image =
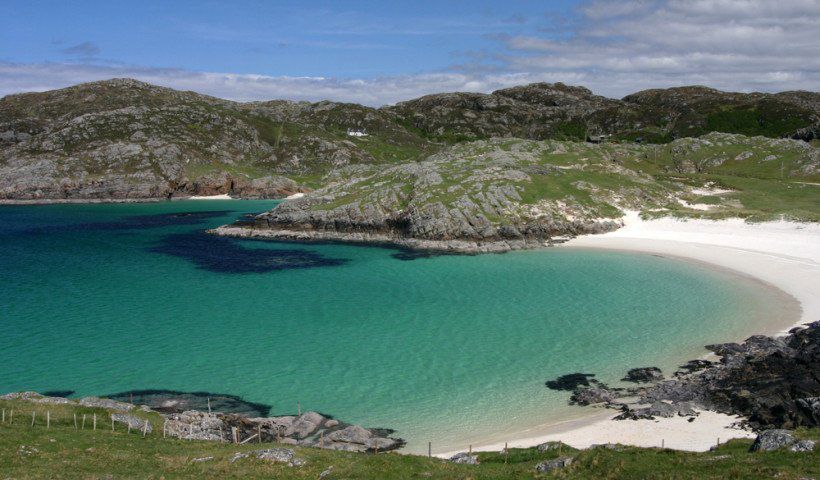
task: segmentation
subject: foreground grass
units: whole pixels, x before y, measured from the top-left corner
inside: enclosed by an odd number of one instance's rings
[[[111,432],[110,411],[72,406],[41,405],[22,401],[0,401],[0,408],[5,409],[6,421],[0,425],[0,471],[2,478],[19,479],[184,478],[241,478],[314,479],[332,466],[328,479],[516,479],[549,478],[584,479],[593,478],[610,479],[769,478],[794,479],[820,476],[820,453],[793,453],[789,452],[749,453],[750,440],[730,441],[711,453],[690,453],[668,450],[625,447],[618,450],[601,448],[579,451],[563,446],[561,454],[575,456],[573,464],[564,470],[549,474],[536,474],[534,466],[542,460],[558,457],[558,452],[540,452],[536,449],[510,449],[509,453],[488,452],[479,454],[480,465],[458,465],[433,458],[393,453],[374,455],[331,451],[309,448],[295,448],[298,456],[307,462],[303,467],[291,467],[255,459],[230,460],[234,453],[276,446],[272,444],[236,445],[162,438],[162,418],[158,414],[139,412],[134,414],[151,421],[154,432],[144,436],[141,431],[128,433],[120,423]],[[801,437],[820,439],[820,429],[800,431]],[[81,428],[82,414],[86,416],[85,429],[73,427],[75,413]],[[46,429],[45,416],[48,410],[52,426]],[[92,430],[92,418],[97,414],[97,430]],[[194,462],[194,458],[214,457],[208,461]],[[8,423],[11,409],[15,410],[13,423]],[[31,425],[32,411],[35,412],[35,426]]]

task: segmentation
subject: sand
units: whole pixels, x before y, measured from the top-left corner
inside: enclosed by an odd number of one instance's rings
[[[191,196],[186,198],[186,200],[229,200],[234,199],[227,194],[220,194],[222,195],[199,196]]]
[[[679,257],[721,267],[758,280],[795,298],[801,306],[798,324],[820,320],[820,224],[781,221],[750,224],[738,219],[715,221],[665,218],[647,221],[640,219],[637,212],[626,212],[622,229],[605,234],[582,236],[563,244],[558,248],[589,248],[634,251]],[[692,451],[706,451],[720,440],[755,437],[753,432],[735,427],[739,417],[704,411],[691,423],[684,416],[667,419],[612,421],[617,412],[610,410],[590,410],[590,416],[555,424],[536,426],[513,437],[473,446],[474,450],[498,451],[504,448],[505,442],[511,447],[527,447],[558,440],[577,448],[586,448],[594,444],[615,443],[645,447],[661,447]],[[773,324],[767,334],[784,334],[792,325]],[[444,452],[437,455],[447,457],[457,452]]]

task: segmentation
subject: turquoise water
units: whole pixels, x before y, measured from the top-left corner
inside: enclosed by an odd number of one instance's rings
[[[197,233],[205,228],[233,221],[243,213],[266,211],[273,201],[187,201],[155,204],[18,206],[0,207],[0,352],[0,391],[70,389],[82,395],[150,388],[229,393],[273,406],[272,414],[294,412],[296,404],[368,426],[395,428],[413,451],[424,450],[428,440],[440,451],[489,438],[507,436],[535,424],[553,421],[580,412],[565,405],[567,394],[546,390],[543,381],[575,371],[596,373],[604,381],[616,382],[629,367],[657,365],[667,370],[703,351],[702,344],[733,340],[756,331],[777,307],[760,285],[678,260],[649,255],[558,249],[477,256],[437,256],[406,261],[395,258],[396,250],[348,245],[313,245],[220,239]],[[197,216],[174,216],[175,212],[210,212]]]

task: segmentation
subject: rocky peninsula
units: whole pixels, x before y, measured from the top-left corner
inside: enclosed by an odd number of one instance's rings
[[[387,243],[415,249],[473,253],[498,252],[551,245],[577,236],[610,232],[622,226],[623,211],[639,211],[650,218],[662,216],[720,218],[735,216],[771,218],[772,211],[751,212],[748,205],[764,193],[751,191],[758,188],[769,189],[764,180],[751,189],[746,181],[734,182],[722,172],[729,170],[743,176],[748,171],[764,178],[777,172],[761,173],[761,169],[776,169],[777,159],[789,159],[794,178],[813,179],[820,173],[820,151],[805,142],[711,133],[700,138],[676,140],[664,147],[629,144],[598,144],[556,141],[534,141],[508,138],[484,140],[454,145],[420,161],[388,167],[360,166],[340,169],[328,181],[328,185],[295,200],[284,202],[254,219],[214,229],[213,233],[232,236],[302,241],[306,240]],[[806,191],[807,199],[817,195],[816,186],[806,181],[786,184],[790,196],[795,188]],[[811,207],[804,213],[780,211],[792,217],[814,219],[816,214]],[[720,182],[708,180],[711,171]]]

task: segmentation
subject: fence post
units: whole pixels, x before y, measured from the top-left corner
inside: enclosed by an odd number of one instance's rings
[[[231,428],[233,443],[238,443],[237,427],[232,427]]]
[[[32,412],[32,417],[31,426],[33,427],[35,423],[35,413],[37,412],[33,411]]]
[[[258,424],[257,427],[258,443],[262,443],[261,426],[261,424]]]
[[[74,426],[75,430],[78,430],[77,417],[76,413],[74,413],[73,416],[74,422]]]
[[[144,422],[143,431],[143,437],[145,437],[147,433],[148,421],[149,420],[145,420]]]
[[[10,411],[10,424],[14,423],[13,422],[13,414],[14,410],[12,408]]]
[[[50,429],[50,411],[47,410],[47,429]]]
[[[115,422],[114,424],[113,414],[110,415],[111,424],[111,428],[112,434],[115,430]]]
[[[93,416],[93,429],[95,432],[96,428],[97,421],[96,413],[94,413]]]
[[[82,416],[81,429],[84,429],[85,422],[86,418],[86,414],[83,414]]]
[[[5,423],[5,409],[2,409],[2,423]]]
[[[507,464],[508,462],[508,444],[506,441],[505,444],[504,451],[505,455],[505,459],[504,463]]]

